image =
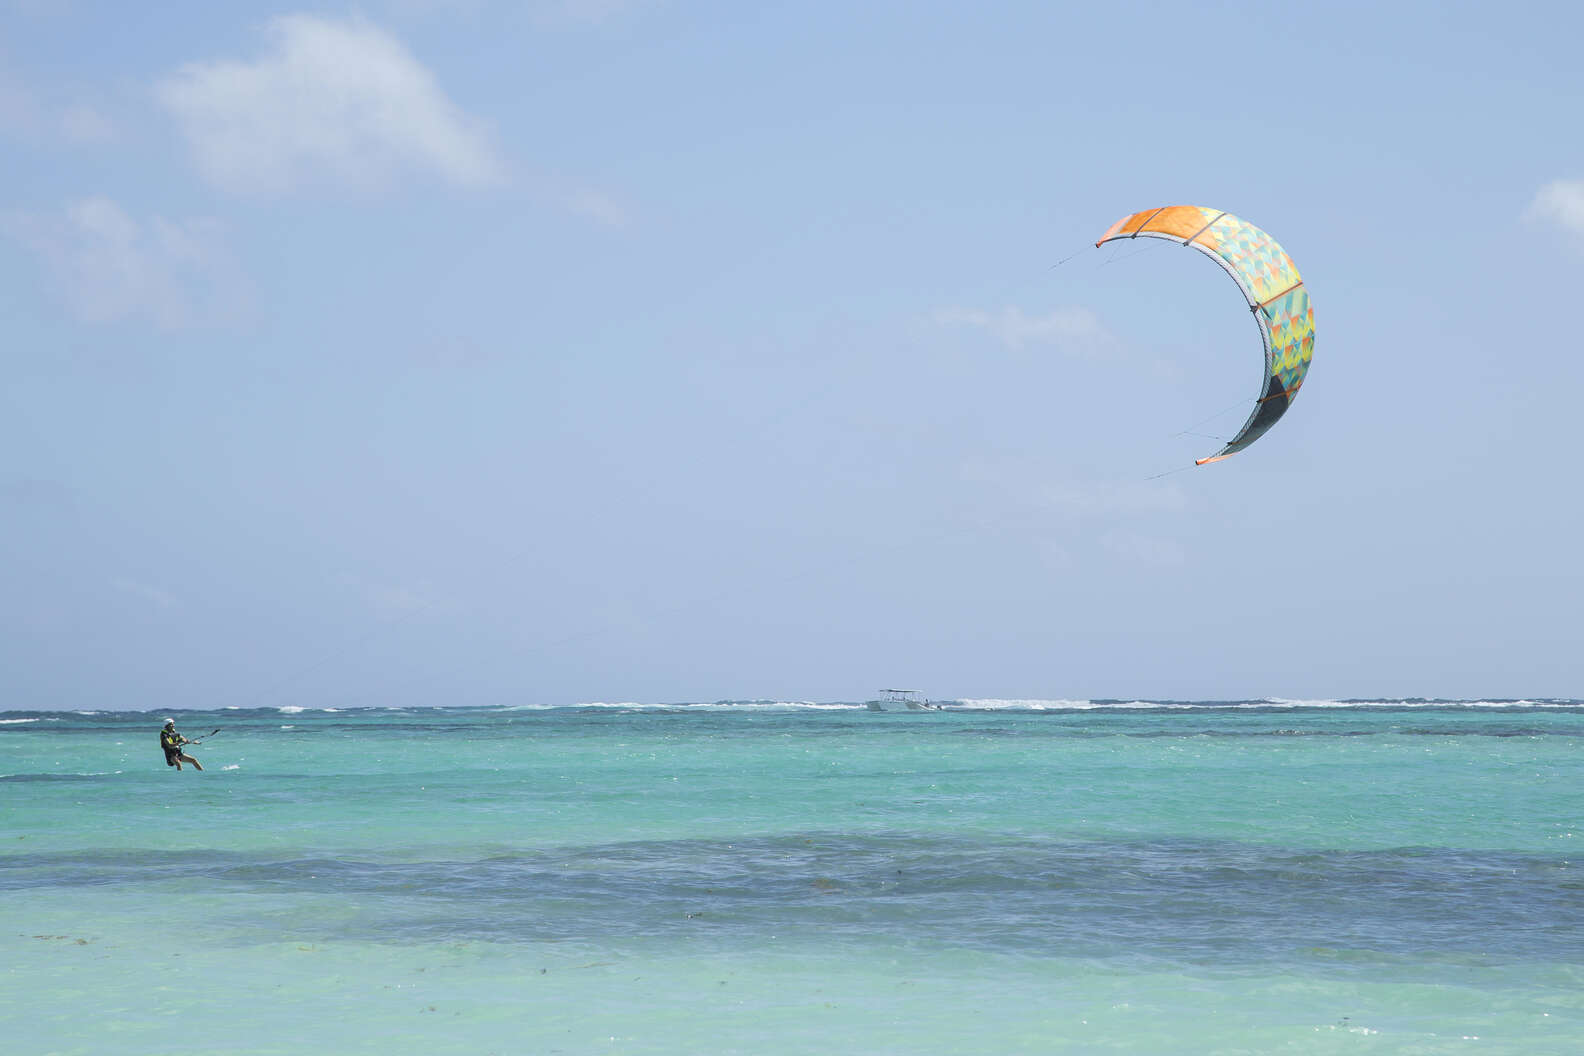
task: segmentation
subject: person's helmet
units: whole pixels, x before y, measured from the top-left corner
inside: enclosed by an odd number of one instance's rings
[[[170,727],[174,726],[174,718],[169,718],[165,720],[164,725],[166,727]]]

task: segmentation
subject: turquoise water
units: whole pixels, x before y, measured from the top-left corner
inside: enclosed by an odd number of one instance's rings
[[[879,713],[848,705],[723,705],[176,713],[188,737],[220,729],[193,751],[206,770],[167,770],[155,742],[161,716],[137,713],[0,712],[0,930],[5,988],[0,1034],[15,1053],[1514,1053],[1584,1052],[1584,874],[1574,862],[1584,836],[1584,703],[1185,704],[973,701],[932,712]]]

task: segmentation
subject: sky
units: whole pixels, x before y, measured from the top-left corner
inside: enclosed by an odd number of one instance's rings
[[[1584,698],[1578,432],[1580,275],[1584,275],[1584,77],[1577,54],[1584,12],[1574,4],[1115,4],[856,2],[768,5],[657,0],[371,0],[350,4],[0,2],[0,710],[864,699],[897,684],[943,699]],[[1316,312],[1315,357],[1301,396],[1278,426],[1233,459],[1194,469],[1240,426],[1261,386],[1261,341],[1236,288],[1210,260],[1167,243],[1092,245],[1119,216],[1172,203],[1226,208],[1276,236],[1302,271]]]

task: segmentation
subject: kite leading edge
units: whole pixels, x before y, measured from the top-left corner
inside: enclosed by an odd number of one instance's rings
[[[1172,206],[1130,214],[1113,224],[1096,244],[1141,236],[1167,239],[1197,249],[1213,259],[1236,280],[1260,328],[1265,360],[1263,390],[1243,427],[1219,452],[1195,461],[1198,466],[1224,459],[1250,445],[1280,419],[1298,393],[1311,362],[1314,336],[1313,312],[1303,281],[1287,252],[1264,231],[1227,212],[1193,206]]]

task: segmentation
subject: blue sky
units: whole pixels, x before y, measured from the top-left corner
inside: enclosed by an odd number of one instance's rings
[[[358,6],[168,3],[128,16],[120,4],[2,0],[0,31],[0,708],[550,703],[602,700],[857,699],[899,682],[944,698],[1584,696],[1577,433],[1579,279],[1584,272],[1584,85],[1575,50],[1584,19],[1575,5],[1110,5],[890,3],[767,5],[630,0],[370,0]],[[1239,426],[1260,385],[1259,339],[1234,286],[1211,262],[1168,245],[1091,247],[1118,216],[1169,203],[1228,209],[1273,233],[1298,262],[1316,305],[1316,354],[1302,397],[1268,436],[1227,462],[1181,472]]]

